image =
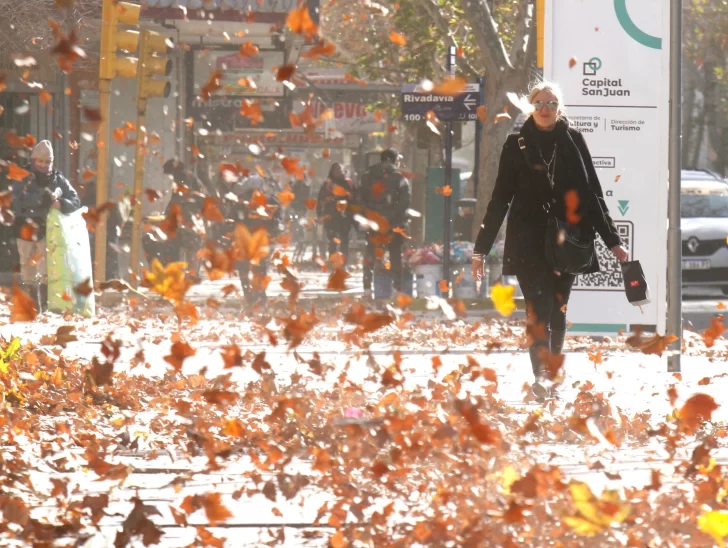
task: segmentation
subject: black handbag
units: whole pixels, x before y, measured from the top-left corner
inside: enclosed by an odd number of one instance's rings
[[[538,190],[542,198],[542,206],[548,217],[548,222],[545,234],[545,257],[548,264],[557,271],[568,274],[577,275],[587,273],[590,269],[595,259],[595,252],[594,235],[592,231],[585,227],[567,222],[559,219],[550,211],[553,200],[549,191],[549,196],[545,196],[545,189],[542,184]],[[526,145],[523,137],[518,137],[519,148],[523,151],[528,166],[533,170],[530,160],[525,151]]]
[[[644,272],[639,261],[629,261],[621,263],[621,267],[623,276],[625,293],[629,302],[636,306],[641,306],[650,303],[650,293]]]

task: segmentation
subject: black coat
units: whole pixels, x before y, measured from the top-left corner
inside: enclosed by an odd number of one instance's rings
[[[12,206],[16,217],[16,232],[19,236],[20,228],[30,219],[38,225],[38,235],[39,239],[45,238],[46,219],[51,208],[52,201],[47,193],[61,189],[61,195],[59,199],[61,213],[66,214],[73,213],[81,207],[81,201],[76,191],[67,179],[58,170],[53,170],[49,176],[38,175],[33,172],[22,181],[13,183],[13,202]]]
[[[361,182],[359,201],[364,208],[374,211],[383,215],[393,227],[404,227],[409,221],[407,212],[411,204],[411,194],[409,181],[391,164],[383,162],[371,167],[364,175]]]
[[[351,180],[344,177],[335,180],[330,178],[325,181],[320,188],[317,201],[317,215],[320,220],[323,220],[325,227],[336,228],[347,228],[351,226],[353,222],[353,215],[349,205],[354,205],[356,190]],[[338,201],[347,201],[346,207],[343,211],[339,211],[338,206]],[[335,187],[340,187],[341,191],[337,194]]]
[[[508,212],[508,219],[503,264],[503,275],[516,275],[526,270],[546,268],[545,251],[545,235],[548,219],[543,204],[550,187],[538,148],[539,135],[533,119],[529,118],[519,134],[510,135],[503,148],[495,187],[474,248],[475,253],[488,254]],[[593,234],[598,233],[609,249],[619,245],[621,241],[604,200],[601,186],[583,135],[579,131],[568,126],[568,121],[560,120],[555,127],[557,145],[555,181],[552,195],[553,199],[551,211],[559,219],[566,220],[565,194],[571,190],[576,191],[579,200],[576,212],[581,218],[580,225]],[[589,273],[600,271],[596,257]],[[523,137],[526,146],[525,153],[519,146],[519,137]]]

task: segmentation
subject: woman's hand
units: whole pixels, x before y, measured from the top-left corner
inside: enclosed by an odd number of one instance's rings
[[[612,248],[611,247],[611,251],[614,255],[620,262],[624,262],[628,261],[629,257],[628,253],[622,245],[619,245]]]
[[[471,267],[471,271],[472,275],[476,281],[481,281],[484,273],[484,259],[481,257],[474,256],[472,260]]]

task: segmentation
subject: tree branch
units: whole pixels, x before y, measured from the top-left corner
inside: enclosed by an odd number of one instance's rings
[[[516,17],[516,30],[510,54],[510,59],[514,67],[518,69],[524,61],[525,53],[527,48],[530,44],[527,42],[530,31],[535,25],[533,24],[534,18],[528,16],[528,8],[533,0],[520,0]]]
[[[513,68],[503,43],[499,35],[497,26],[487,0],[470,0],[470,4],[465,6],[465,11],[470,19],[470,25],[477,44],[485,61],[486,70],[491,73],[498,73],[503,69],[512,70]]]
[[[446,46],[458,46],[450,30],[450,26],[443,16],[435,0],[422,0],[422,3],[418,4],[417,7],[423,9],[435,25],[442,35],[445,42]],[[463,71],[467,77],[474,79],[480,76],[479,72],[466,58],[460,58],[458,64],[464,69]]]

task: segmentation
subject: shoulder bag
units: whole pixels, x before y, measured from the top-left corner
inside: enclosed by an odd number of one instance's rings
[[[558,219],[551,211],[551,205],[554,200],[550,189],[547,196],[545,185],[539,185],[538,191],[542,201],[542,206],[548,217],[548,223],[545,235],[545,257],[548,264],[559,272],[575,275],[587,273],[592,265],[595,257],[595,247],[593,233],[581,226]],[[533,170],[530,159],[526,153],[526,146],[524,137],[518,137],[519,148],[523,151],[528,167]]]

